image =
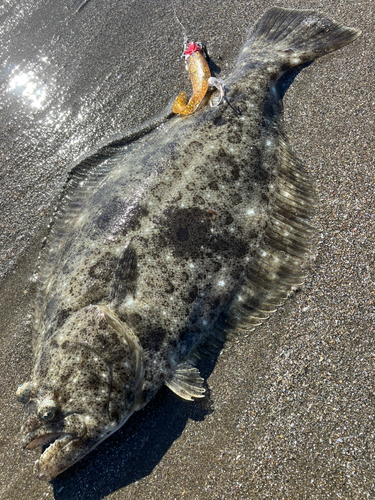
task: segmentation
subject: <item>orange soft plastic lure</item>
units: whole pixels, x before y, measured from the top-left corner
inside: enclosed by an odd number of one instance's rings
[[[184,53],[186,63],[193,89],[193,94],[188,103],[187,100],[185,91],[181,92],[176,99],[173,105],[173,112],[182,115],[190,115],[196,110],[202,101],[209,87],[208,80],[211,75],[209,67],[205,56],[203,52],[203,46],[201,43],[191,42],[188,46]]]

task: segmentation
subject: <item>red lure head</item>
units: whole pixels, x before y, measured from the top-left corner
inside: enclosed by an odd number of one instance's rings
[[[190,42],[187,47],[187,48],[184,52],[185,59],[186,59],[191,55],[196,52],[204,53],[203,52],[203,44],[202,44],[198,42]]]

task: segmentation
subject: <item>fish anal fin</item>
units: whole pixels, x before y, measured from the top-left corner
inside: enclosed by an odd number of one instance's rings
[[[317,197],[315,188],[302,163],[295,155],[287,143],[281,138],[279,142],[278,154],[279,168],[278,178],[276,184],[278,188],[271,203],[269,222],[265,230],[263,242],[257,250],[255,256],[245,272],[244,281],[232,300],[227,310],[222,313],[218,321],[224,326],[227,335],[240,329],[251,330],[265,321],[287,298],[293,287],[299,285],[303,282],[306,272],[303,267],[311,247],[314,243],[315,229],[310,225],[309,221],[315,211]]]
[[[176,368],[171,376],[164,381],[167,387],[180,397],[189,401],[193,401],[193,398],[203,398],[205,390],[203,386],[204,379],[200,375],[199,370],[195,367],[187,363],[181,363]]]

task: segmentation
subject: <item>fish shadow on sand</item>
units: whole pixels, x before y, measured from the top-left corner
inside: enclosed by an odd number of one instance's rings
[[[280,99],[283,99],[287,91],[298,75],[301,71],[311,65],[313,61],[309,61],[294,68],[284,73],[278,80],[276,84],[276,88],[278,92]]]
[[[145,408],[134,414],[124,427],[115,433],[94,451],[52,481],[54,489],[54,495],[57,500],[70,500],[74,499],[87,500],[100,500],[117,490],[125,487],[149,475],[160,461],[176,439],[182,434],[189,419],[196,422],[203,421],[205,417],[213,411],[208,386],[204,398],[190,402],[182,400],[173,394],[167,387],[163,387],[156,396]],[[198,363],[200,370],[205,379],[210,375],[216,363],[219,352]]]

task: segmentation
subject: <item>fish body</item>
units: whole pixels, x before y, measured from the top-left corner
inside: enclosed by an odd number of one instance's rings
[[[35,316],[34,340],[35,364],[30,381],[19,387],[18,396],[25,406],[22,444],[28,449],[49,445],[36,463],[35,472],[42,478],[51,479],[88,453],[123,424],[152,398],[164,383],[187,401],[204,395],[203,381],[194,363],[209,346],[241,328],[248,330],[263,322],[285,299],[292,286],[304,280],[301,265],[308,251],[313,230],[309,223],[314,207],[315,192],[309,176],[286,142],[283,131],[277,81],[283,73],[349,43],[359,36],[358,30],[342,27],[315,12],[272,8],[260,19],[251,38],[242,49],[232,74],[226,79],[226,97],[229,104],[206,108],[188,117],[168,118],[161,124],[112,142],[76,165],[71,172],[41,258],[40,285]]]

